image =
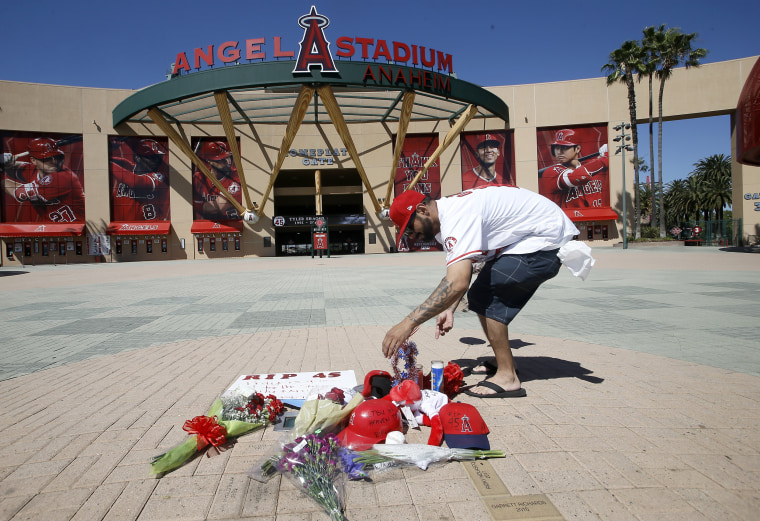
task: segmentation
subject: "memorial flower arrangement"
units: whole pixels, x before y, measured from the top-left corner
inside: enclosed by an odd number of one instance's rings
[[[344,511],[345,492],[344,483],[345,477],[341,454],[342,449],[336,436],[332,434],[308,434],[285,445],[277,463],[277,470],[290,480],[300,489],[322,506],[332,521],[345,521]]]
[[[459,365],[453,362],[449,362],[444,368],[442,392],[446,394],[452,400],[459,392],[464,383],[464,375]],[[431,384],[430,382],[431,376],[429,374],[424,376],[423,381],[423,388],[429,389]]]
[[[357,462],[370,466],[390,462],[398,462],[416,466],[425,471],[431,463],[451,461],[464,461],[468,460],[505,457],[505,452],[498,450],[485,450],[449,448],[423,444],[375,444],[371,449],[358,452]]]
[[[228,439],[236,437],[275,422],[284,411],[284,405],[273,395],[265,396],[257,393],[249,397],[240,395],[217,398],[205,416],[197,416],[184,422],[183,428],[190,437],[183,443],[153,458],[151,462],[151,474],[162,474],[178,468],[196,454],[207,448],[206,454],[210,457],[224,450],[224,445]]]

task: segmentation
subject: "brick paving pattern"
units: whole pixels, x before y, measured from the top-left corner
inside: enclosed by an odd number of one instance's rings
[[[327,520],[320,508],[279,476],[262,485],[245,474],[270,454],[281,436],[269,429],[239,438],[233,448],[214,458],[201,457],[159,479],[149,475],[149,458],[184,440],[183,421],[206,411],[213,400],[241,374],[352,369],[360,381],[370,369],[390,369],[379,348],[385,330],[426,297],[444,274],[441,253],[323,258],[288,258],[201,262],[165,262],[0,268],[0,436],[0,520]],[[597,264],[585,283],[564,270],[544,286],[509,329],[526,399],[480,399],[460,394],[459,400],[476,405],[490,427],[491,447],[505,450],[508,457],[489,461],[512,496],[544,494],[566,520],[757,520],[760,509],[760,367],[756,326],[760,311],[760,256],[711,248],[595,249]],[[491,520],[462,464],[452,463],[423,470],[405,469],[347,486],[347,517],[351,520],[421,519]],[[425,368],[434,357],[469,366],[490,354],[475,315],[458,312],[453,332],[435,341],[428,323],[415,336]],[[429,430],[409,433],[410,441],[426,441]]]

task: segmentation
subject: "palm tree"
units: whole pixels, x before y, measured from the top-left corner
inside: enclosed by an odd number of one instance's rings
[[[678,27],[665,30],[664,24],[654,31],[651,41],[655,43],[661,63],[660,68],[656,74],[660,81],[658,105],[658,184],[662,195],[662,117],[663,99],[665,83],[672,75],[672,69],[682,63],[687,68],[700,66],[699,60],[707,55],[708,51],[702,48],[692,49],[692,43],[697,36],[697,33],[684,34]],[[665,237],[664,201],[661,197],[660,202],[660,236]]]
[[[686,208],[687,190],[686,182],[680,178],[668,183],[664,197],[668,225],[678,225],[688,219]]]
[[[717,220],[723,220],[723,209],[732,204],[731,156],[726,157],[722,154],[718,154],[707,157],[694,164],[696,168],[692,176],[696,176],[700,184],[701,200],[701,207],[706,219],[714,214]]]
[[[610,53],[609,62],[602,67],[601,71],[607,74],[607,86],[619,81],[626,85],[628,92],[629,110],[634,158],[635,173],[634,178],[634,238],[640,238],[640,221],[638,143],[634,74],[638,74],[641,70],[645,68],[644,64],[646,52],[636,41],[630,40],[623,43],[622,47]],[[628,216],[623,216],[624,220]]]
[[[651,205],[651,215],[650,226],[657,226],[656,216],[658,212],[656,181],[656,173],[654,170],[654,148],[653,125],[653,79],[660,65],[661,61],[659,50],[664,32],[665,25],[662,25],[656,29],[653,27],[646,27],[643,31],[644,36],[641,43],[646,53],[644,67],[639,75],[639,79],[646,76],[648,80],[648,84],[649,102],[648,106],[649,112],[649,154],[650,158],[649,163],[653,168],[651,173],[650,190],[650,194],[652,198]],[[659,214],[663,210],[659,208]],[[661,194],[661,185],[659,191]]]

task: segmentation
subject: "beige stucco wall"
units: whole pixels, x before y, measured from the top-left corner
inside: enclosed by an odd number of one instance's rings
[[[104,233],[109,220],[108,135],[163,135],[154,125],[128,124],[112,129],[112,110],[134,90],[99,89],[0,81],[0,130],[82,134],[85,159],[86,216],[88,233]],[[607,86],[604,77],[583,80],[487,88],[504,100],[510,111],[509,128],[500,120],[473,120],[465,131],[514,129],[517,185],[537,191],[536,128],[609,123],[609,144],[614,137],[613,126],[628,119],[627,88],[621,84]],[[675,119],[734,113],[740,91],[757,56],[705,65],[696,69],[676,70],[665,91],[664,118]],[[192,181],[190,161],[170,142],[169,149],[172,233],[169,237],[169,251],[163,258],[160,254],[132,256],[128,259],[205,258],[222,254],[197,253],[190,230],[192,223]],[[252,200],[260,204],[284,134],[285,125],[236,126],[240,141],[245,177],[251,191]],[[397,130],[395,124],[349,124],[363,166],[376,196],[385,197],[391,173],[392,134]],[[744,194],[760,193],[760,168],[734,164],[734,216],[744,218],[744,236],[760,235],[760,215],[751,199],[745,199]],[[273,192],[267,202],[263,220],[256,224],[244,226],[241,252],[228,251],[225,256],[243,255],[274,256]],[[388,252],[393,244],[394,230],[392,224],[378,219],[368,192],[364,187],[364,206],[368,222],[365,228],[365,252],[370,253]],[[291,149],[345,148],[332,125],[301,125]],[[459,147],[454,144],[440,158],[442,194],[450,194],[461,190]],[[301,157],[286,157],[282,170],[320,169],[327,176],[342,168],[356,168],[349,156],[341,157],[331,166],[303,166]],[[621,214],[623,162],[613,156],[610,165],[611,206]],[[449,129],[447,122],[417,122],[410,125],[409,133],[439,133],[441,143]],[[197,136],[225,136],[221,125],[183,126],[187,139]],[[647,83],[637,84],[640,123],[646,120]],[[629,163],[626,173],[626,189],[630,197],[633,187],[633,174]],[[618,230],[611,231],[610,241],[619,241],[623,221],[618,221]],[[370,245],[366,239],[369,233],[377,234],[377,245]],[[272,237],[272,247],[264,247],[264,237]],[[186,248],[179,248],[182,237]]]

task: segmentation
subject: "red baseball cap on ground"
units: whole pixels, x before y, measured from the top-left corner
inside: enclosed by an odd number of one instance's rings
[[[411,217],[414,213],[417,205],[424,200],[425,195],[414,190],[408,190],[394,198],[389,211],[389,215],[391,219],[399,229],[396,242],[397,249],[405,231]]]
[[[443,435],[443,439],[449,448],[456,448],[490,450],[490,444],[487,436],[489,429],[476,408],[472,405],[463,403],[450,403],[443,406],[439,412]]]
[[[363,402],[356,407],[350,416],[349,425],[338,434],[338,438],[343,446],[357,451],[370,449],[373,444],[383,443],[388,433],[392,431],[403,431],[401,412],[391,401],[382,399],[370,399]]]

